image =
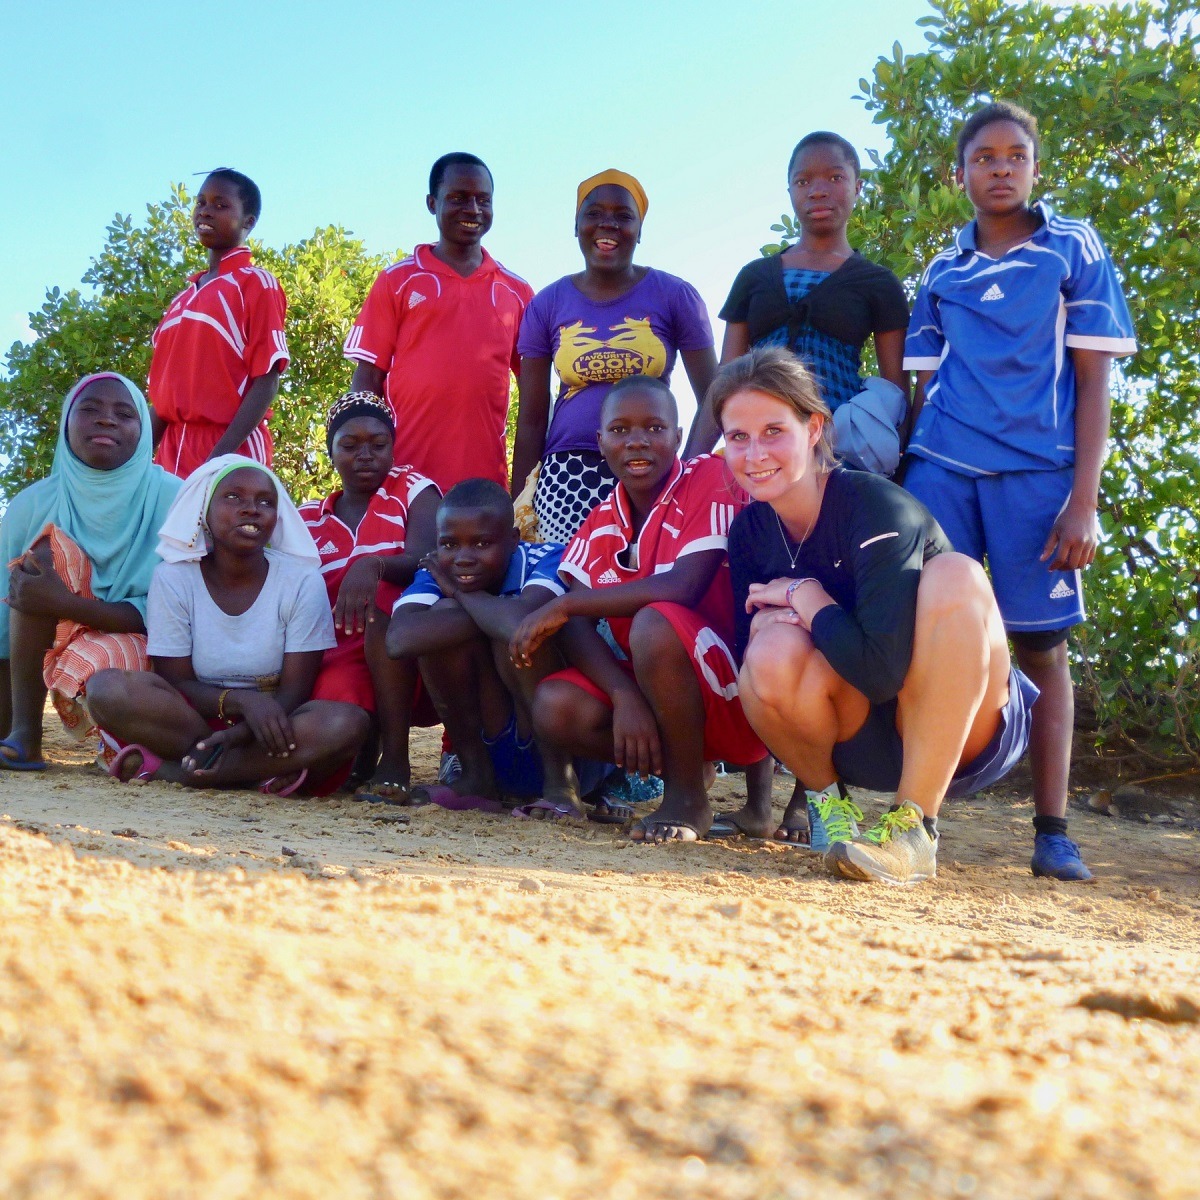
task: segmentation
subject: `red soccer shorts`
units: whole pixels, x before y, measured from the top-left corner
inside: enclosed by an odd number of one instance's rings
[[[171,422],[167,424],[155,455],[155,462],[171,473],[185,479],[209,458],[214,447],[226,431],[227,427],[207,422]],[[238,449],[237,453],[270,467],[273,459],[273,441],[265,420]]]
[[[679,604],[661,602],[649,606],[667,620],[689,655],[704,707],[704,756],[707,761],[726,761],[739,766],[759,762],[768,752],[746,719],[738,695],[738,670],[725,640],[695,613]],[[547,677],[570,683],[611,707],[611,699],[578,669],[570,668]],[[632,662],[620,662],[622,669],[633,679],[634,673]]]

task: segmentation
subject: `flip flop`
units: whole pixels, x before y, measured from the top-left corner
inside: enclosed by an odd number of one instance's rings
[[[765,839],[773,842],[778,845],[809,849],[811,832],[807,825],[786,825],[781,823],[774,834],[769,838]],[[783,837],[778,836],[780,830],[790,833],[803,834],[801,838]]]
[[[708,840],[732,840],[738,838],[743,838],[749,841],[764,842],[772,842],[776,841],[772,835],[760,836],[750,834],[733,819],[732,813],[718,813],[704,839]],[[779,843],[783,844],[796,844],[794,843]]]
[[[750,837],[735,821],[723,814],[717,814],[708,832],[705,836],[705,840],[728,840],[743,837]]]
[[[631,805],[623,803],[605,795],[593,805],[589,809],[586,813],[587,819],[592,822],[604,825],[624,825],[634,817],[634,810]]]
[[[642,839],[631,839],[642,844],[650,845],[663,844],[668,841],[675,842],[694,842],[701,839],[701,834],[695,826],[682,820],[656,819],[645,817],[638,821],[631,827],[631,831],[641,829],[644,835]],[[693,836],[665,839],[661,843],[653,837],[654,830],[664,827],[673,827],[690,832]]]
[[[25,772],[34,771],[43,771],[47,769],[47,763],[41,759],[35,760],[27,759],[23,748],[11,738],[0,740],[0,747],[13,751],[16,757],[0,754],[0,769]]]
[[[272,786],[278,782],[281,776],[273,776],[260,783],[258,790],[265,795],[283,797],[290,796],[299,790],[307,779],[309,773],[307,768],[302,768],[291,783],[278,789]]]
[[[551,801],[543,798],[530,803],[523,804],[510,810],[512,816],[522,819],[558,820],[577,819],[580,815],[577,809],[567,801]]]
[[[505,811],[499,801],[473,795],[460,795],[447,785],[435,784],[413,789],[411,795],[415,798],[422,794],[426,797],[426,801],[417,800],[418,803],[431,802],[451,811],[479,811],[491,813],[499,813]]]
[[[164,761],[141,744],[129,744],[121,749],[114,758],[108,768],[109,775],[123,782],[140,781],[150,781]],[[125,760],[135,752],[141,755],[141,767],[128,779],[122,779],[121,768]]]
[[[413,806],[413,801],[409,785],[386,780],[369,780],[361,783],[353,792],[353,800],[369,803],[381,803],[399,806]],[[395,789],[390,795],[383,789]]]

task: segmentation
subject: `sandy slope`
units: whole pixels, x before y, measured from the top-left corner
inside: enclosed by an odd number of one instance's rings
[[[22,1197],[500,1197],[524,1200],[612,1197],[1195,1197],[1200,1191],[1200,838],[1190,830],[1074,815],[1072,827],[1099,879],[1090,886],[1059,886],[1028,875],[1029,807],[1010,797],[956,804],[945,820],[939,880],[911,893],[834,882],[803,852],[750,843],[643,849],[595,826],[550,827],[503,818],[395,809],[117,784],[88,772],[65,746],[51,746],[56,768],[40,778],[0,772],[0,1195]],[[425,736],[419,763],[429,770],[437,744]]]

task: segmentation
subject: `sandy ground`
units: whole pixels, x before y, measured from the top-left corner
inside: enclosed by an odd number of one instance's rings
[[[52,742],[45,776],[0,775],[0,1196],[21,1197],[498,1197],[525,1200],[664,1197],[1142,1197],[1200,1196],[1200,835],[1166,816],[1149,825],[1074,812],[1071,826],[1098,878],[1080,887],[1033,880],[1028,871],[1030,806],[1014,794],[954,804],[944,817],[938,880],[910,892],[832,881],[805,852],[750,842],[644,848],[605,828],[418,810],[115,783],[90,771],[66,744]],[[432,771],[437,740],[421,736],[417,774]],[[732,799],[741,780],[732,776],[716,789]]]

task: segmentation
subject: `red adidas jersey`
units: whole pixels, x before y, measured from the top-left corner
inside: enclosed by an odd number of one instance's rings
[[[437,488],[433,481],[405,465],[394,467],[372,498],[358,528],[353,531],[334,514],[334,505],[341,493],[336,492],[323,500],[311,501],[301,506],[299,511],[313,538],[321,559],[320,570],[328,592],[331,608],[335,604],[343,579],[352,562],[365,555],[387,556],[400,554],[404,550],[409,509],[414,499],[427,488]]]
[[[345,357],[373,364],[387,373],[385,393],[396,420],[396,455],[433,479],[444,492],[465,478],[484,477],[508,486],[505,434],[510,392],[510,372],[518,371],[517,337],[522,315],[534,292],[530,285],[498,264],[485,250],[481,266],[466,279],[436,257],[430,244],[418,245],[411,256],[387,268],[376,279],[359,316],[345,341]]]
[[[748,497],[736,483],[723,458],[703,454],[682,464],[677,459],[668,484],[634,540],[629,502],[624,485],[619,483],[607,499],[595,507],[566,549],[558,572],[565,581],[575,580],[592,589],[643,579],[669,570],[679,558],[696,552],[727,549],[728,531],[736,514],[748,503]],[[732,589],[727,557],[721,564],[696,611],[730,645],[734,630]],[[618,642],[628,654],[631,618],[609,618],[609,623]]]
[[[251,380],[266,374],[279,363],[285,370],[289,360],[285,336],[286,296],[272,273],[253,265],[248,247],[237,247],[221,259],[218,276],[199,287],[202,273],[191,276],[189,285],[173,299],[152,337],[153,352],[148,383],[149,399],[156,413],[167,422],[205,422],[226,428],[234,418]]]

